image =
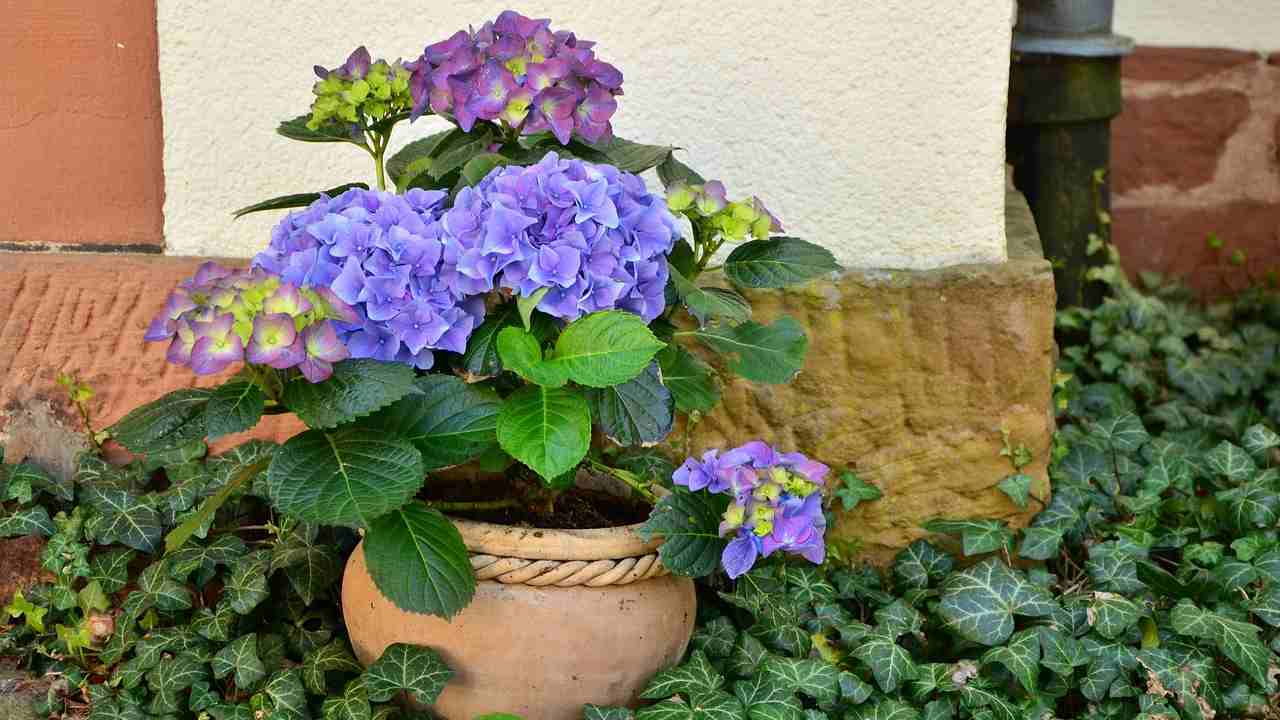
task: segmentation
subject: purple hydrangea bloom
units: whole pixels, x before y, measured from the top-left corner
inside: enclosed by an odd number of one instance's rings
[[[446,224],[441,221],[445,192],[413,189],[404,194],[353,189],[333,198],[323,196],[304,210],[289,214],[273,231],[269,248],[254,258],[255,267],[280,274],[287,281],[330,294],[351,308],[351,314],[336,324],[337,341],[355,357],[401,362],[423,369],[433,366],[433,350],[463,351],[471,332],[483,319],[484,305],[473,296],[493,288],[494,268],[475,262],[480,258],[449,253]],[[309,353],[313,363],[332,362],[322,354]],[[478,225],[460,230],[478,236],[484,230]],[[456,282],[460,274],[466,274],[466,282]]]
[[[326,379],[332,373],[332,362],[349,357],[345,347],[324,345],[307,339],[335,335],[335,323],[357,320],[353,310],[326,289],[302,288],[262,268],[234,271],[211,262],[202,264],[192,278],[184,281],[172,292],[160,313],[154,318],[145,335],[147,341],[168,341],[167,361],[190,367],[197,375],[215,374],[241,361],[284,369],[298,366],[312,383]]]
[[[757,560],[779,551],[798,555],[818,565],[825,559],[825,519],[822,506],[822,490],[829,467],[798,453],[780,453],[763,441],[753,441],[723,453],[713,449],[703,454],[701,460],[689,458],[673,474],[673,483],[694,490],[731,494],[733,501],[725,512],[719,530],[721,536],[731,538],[722,554],[721,564],[732,579],[747,572]]]
[[[403,66],[409,71],[414,119],[426,111],[451,115],[464,131],[469,131],[477,120],[498,121],[525,134],[552,132],[561,144],[567,144],[574,133],[590,142],[605,141],[612,137],[611,118],[617,107],[616,96],[622,95],[622,74],[614,66],[595,57],[593,42],[582,40],[569,31],[551,31],[549,19],[530,19],[509,9],[477,30],[457,32],[448,39],[427,46],[420,58]]]
[[[493,169],[478,185],[460,190],[452,207],[442,217],[446,285],[477,294],[499,287],[525,297],[546,289],[537,309],[569,321],[592,312],[614,309],[630,310],[650,322],[665,309],[664,291],[668,276],[666,257],[678,235],[677,223],[661,197],[649,193],[641,180],[612,166],[562,158],[550,152],[541,161],[529,167],[507,166]]]

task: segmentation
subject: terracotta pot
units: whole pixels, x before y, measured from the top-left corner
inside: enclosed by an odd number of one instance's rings
[[[366,569],[362,543],[350,556],[343,580],[341,605],[356,657],[366,665],[377,659],[388,644],[399,642],[428,646],[437,650],[456,674],[432,709],[449,720],[469,720],[487,712],[512,712],[528,720],[579,720],[583,703],[607,705],[634,704],[637,693],[656,671],[680,661],[694,627],[696,604],[692,581],[670,575],[651,557],[659,543],[640,540],[637,525],[595,530],[550,530],[518,528],[454,519],[467,545],[479,578],[500,574],[480,581],[471,604],[451,620],[402,611],[378,591]]]

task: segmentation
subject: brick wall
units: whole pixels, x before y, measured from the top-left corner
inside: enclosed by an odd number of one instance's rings
[[[1218,294],[1263,278],[1280,264],[1280,53],[1270,55],[1225,49],[1141,47],[1123,63],[1124,112],[1113,122],[1113,236],[1130,271],[1153,270],[1183,276],[1190,284],[1208,294]],[[1238,248],[1248,257],[1244,267],[1233,266],[1230,255]],[[1222,240],[1222,250],[1209,247],[1210,234]]]

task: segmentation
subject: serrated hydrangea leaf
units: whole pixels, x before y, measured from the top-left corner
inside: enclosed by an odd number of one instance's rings
[[[771,679],[757,675],[734,683],[733,692],[746,711],[749,720],[803,720],[803,709],[793,690]]]
[[[550,364],[562,366],[570,379],[581,385],[591,387],[606,387],[623,383],[637,376],[647,367],[654,355],[666,345],[657,339],[640,316],[624,311],[613,310],[589,314],[571,323],[561,332],[549,359]]]
[[[718,526],[729,501],[728,495],[690,492],[686,489],[679,487],[660,500],[639,532],[646,541],[661,536],[664,540],[658,551],[664,566],[677,575],[700,577],[711,573],[718,565],[726,543],[719,535]]]
[[[353,673],[360,673],[363,669],[351,653],[345,639],[336,639],[307,655],[304,659],[302,667],[303,681],[313,694],[324,695],[328,693],[326,674],[330,672]]]
[[[906,587],[923,589],[943,579],[954,567],[954,559],[949,555],[940,551],[926,540],[921,539],[912,542],[909,546],[898,553],[894,560],[893,571],[895,577]]]
[[[585,456],[590,445],[591,419],[589,405],[581,392],[572,388],[551,388],[535,386],[526,386],[507,397],[498,416],[496,432],[498,441],[503,450],[532,469],[548,482],[572,470]]]
[[[1262,461],[1266,460],[1270,450],[1280,447],[1280,436],[1265,425],[1255,424],[1246,429],[1241,438],[1241,443],[1246,451],[1256,459]]]
[[[23,508],[19,507],[12,510],[0,517],[0,538],[16,537],[28,535],[36,535],[44,537],[50,537],[57,531],[46,509],[41,505]]]
[[[906,649],[897,644],[895,634],[876,631],[866,637],[853,651],[853,656],[872,672],[877,684],[883,692],[891,693],[904,683],[917,677],[918,669]]]
[[[213,391],[206,389],[181,389],[168,394],[155,401],[138,407],[106,430],[115,440],[134,453],[144,454],[163,450],[203,438],[206,432],[205,411]]]
[[[293,718],[309,718],[306,694],[299,667],[277,672],[263,685],[262,692],[270,699],[272,714],[268,717]]]
[[[990,558],[980,563],[953,574],[942,584],[939,610],[949,627],[966,639],[991,646],[1003,644],[1014,631],[1014,615],[1041,617],[1050,616],[1057,606],[1045,590],[1032,584],[1020,573],[996,558]]]
[[[982,655],[982,663],[998,663],[1004,666],[1021,684],[1029,694],[1034,695],[1037,691],[1037,679],[1039,672],[1041,657],[1041,640],[1036,627],[1016,632],[1005,645],[992,648]]]
[[[724,678],[714,667],[702,651],[694,649],[685,662],[677,666],[660,671],[649,681],[639,696],[644,699],[659,699],[678,694],[689,696],[713,693],[724,684]]]
[[[161,538],[162,530],[159,517],[154,509],[142,499],[128,491],[98,486],[88,486],[81,489],[81,500],[97,510],[101,518],[94,529],[100,545],[119,543],[143,552],[150,553],[155,551]]]
[[[714,369],[683,347],[675,343],[671,343],[656,355],[661,369],[663,382],[670,392],[676,408],[685,413],[696,412],[709,413],[720,401],[720,387]]]
[[[367,693],[361,680],[357,679],[348,683],[342,695],[330,697],[324,701],[322,708],[322,716],[324,720],[372,720],[372,710]]]
[[[210,440],[252,428],[261,417],[265,406],[265,396],[262,391],[256,384],[241,380],[236,380],[214,388],[205,411],[206,433]]]
[[[557,388],[565,386],[569,379],[569,367],[563,364],[550,362],[544,358],[541,344],[535,335],[520,327],[512,326],[501,329],[497,338],[497,349],[503,368],[515,373],[530,383],[549,388]]]
[[[1059,676],[1069,678],[1073,675],[1074,669],[1087,663],[1089,659],[1081,642],[1072,635],[1047,626],[1040,626],[1034,629],[1038,633],[1042,657],[1041,664]]]
[[[1245,450],[1227,441],[1223,441],[1208,452],[1203,457],[1205,463],[1209,470],[1218,475],[1226,478],[1233,483],[1242,483],[1252,478],[1257,471],[1257,465]]]
[[[300,375],[285,385],[283,404],[312,429],[329,429],[370,414],[394,402],[413,390],[415,374],[412,366],[400,363],[390,363],[369,359],[351,359],[335,363],[332,376],[323,382],[313,383]]]
[[[1138,416],[1132,412],[1128,412],[1098,420],[1090,425],[1089,430],[1090,435],[1120,452],[1131,453],[1136,451],[1149,439],[1149,435]]]
[[[781,317],[768,326],[752,321],[729,327],[718,326],[699,330],[684,331],[680,334],[691,335],[723,357],[727,368],[732,372],[752,382],[768,384],[784,384],[789,382],[802,370],[808,345],[808,339],[800,325],[791,317]]]
[[[610,440],[622,446],[651,446],[664,440],[672,430],[674,419],[674,402],[671,393],[664,384],[658,365],[655,361],[637,376],[621,384],[587,391],[587,395],[596,424]]]
[[[1035,560],[1046,560],[1057,555],[1065,532],[1061,527],[1038,526],[1026,528],[1023,532],[1022,542],[1018,551],[1019,557]]]
[[[386,648],[378,659],[366,671],[362,677],[370,700],[376,702],[388,701],[404,691],[418,703],[425,705],[433,704],[454,673],[432,649],[401,643],[394,643]]]
[[[840,269],[831,252],[820,246],[797,238],[787,237],[775,237],[767,239],[749,241],[738,246],[725,260],[724,273],[734,284],[751,288],[784,288]]]
[[[364,540],[364,553],[369,572],[379,590],[400,608],[410,612],[427,613],[449,618],[466,606],[475,591],[475,578],[470,564],[468,552],[456,527],[438,511],[414,501],[387,514],[373,522]]]
[[[368,418],[362,425],[385,430],[408,439],[422,454],[424,470],[431,471],[466,463],[497,446],[496,430],[498,414],[502,405],[501,399],[489,388],[467,383],[451,375],[431,374],[416,379],[414,391]]]
[[[231,566],[224,579],[224,598],[236,613],[244,615],[250,612],[268,597],[268,550],[259,550],[242,557]]]
[[[935,519],[924,523],[923,528],[931,532],[957,535],[961,536],[964,555],[971,556],[996,551],[1007,547],[1013,535],[1003,521],[988,519],[969,519],[957,520]]]
[[[220,679],[233,675],[236,688],[243,690],[250,690],[266,676],[266,671],[257,651],[257,633],[249,633],[238,638],[228,644],[215,654],[211,660],[211,667],[215,678]]]
[[[692,647],[702,651],[710,658],[728,658],[733,652],[738,632],[731,619],[721,616],[706,623],[695,632],[691,640]]]
[[[353,426],[331,431],[311,430],[292,437],[273,456],[268,470],[267,481],[273,504],[281,511],[298,519],[324,524],[367,527],[377,518],[407,502],[421,487],[424,481],[421,455],[408,440],[368,428]]]

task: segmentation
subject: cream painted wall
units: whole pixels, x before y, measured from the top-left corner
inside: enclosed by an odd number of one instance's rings
[[[348,1],[158,0],[159,55],[164,118],[165,234],[168,253],[249,256],[265,244],[277,215],[256,215],[232,223],[230,210],[267,197],[323,188],[372,176],[368,157],[354,149],[292,143],[273,134],[274,124],[309,109],[312,64],[337,65],[355,45],[367,44],[375,57],[410,57],[467,24],[479,24],[509,5],[599,42],[598,55],[620,67],[626,78],[615,127],[619,135],[639,141],[673,143],[688,149],[683,158],[707,176],[724,179],[732,195],[760,194],[793,234],[827,245],[847,267],[926,268],[965,262],[996,262],[1005,260],[1003,217],[1005,98],[1013,0],[795,0],[787,2],[744,0],[714,6],[690,0],[573,1],[555,0],[429,2],[398,0],[361,4]],[[431,131],[430,118],[400,131],[400,143]]]
[[[1219,47],[1271,51],[1280,49],[1280,3],[1276,0],[1117,0],[1115,15],[1115,32],[1133,37],[1138,44],[1163,46]]]

